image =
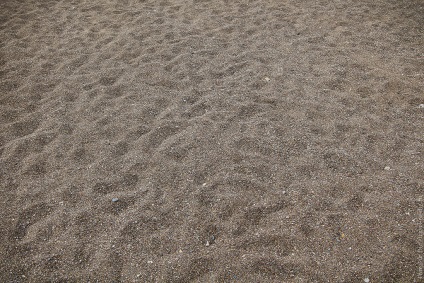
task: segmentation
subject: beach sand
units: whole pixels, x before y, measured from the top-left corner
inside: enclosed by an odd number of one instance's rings
[[[2,0],[0,9],[0,282],[367,282],[423,282],[423,152],[424,112],[424,1],[375,0],[252,1],[173,0],[35,1]]]

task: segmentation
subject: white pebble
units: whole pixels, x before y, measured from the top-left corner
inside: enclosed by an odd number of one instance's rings
[[[371,281],[370,280],[369,278],[365,278],[364,281],[365,282],[367,283]]]
[[[419,104],[418,108],[424,108],[424,104]]]
[[[388,166],[387,166],[383,169],[387,171],[391,170],[392,169]]]

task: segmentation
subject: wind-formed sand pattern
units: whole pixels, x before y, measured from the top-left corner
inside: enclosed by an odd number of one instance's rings
[[[421,282],[423,278],[423,227],[424,37],[424,2],[419,0],[306,0],[224,1],[158,0],[61,0],[2,0],[0,7],[0,282],[395,282]]]

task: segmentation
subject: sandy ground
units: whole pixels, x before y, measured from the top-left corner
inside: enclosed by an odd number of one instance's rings
[[[67,1],[2,0],[0,6],[0,261],[0,282],[366,282],[423,282],[423,237],[424,137],[424,2],[420,0],[219,1],[197,0],[71,0]]]

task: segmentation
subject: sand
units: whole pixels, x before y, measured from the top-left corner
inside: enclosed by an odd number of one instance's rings
[[[323,0],[305,1],[283,0],[252,1],[164,0],[90,0],[37,1],[2,0],[0,6],[0,233],[0,282],[366,282],[423,282],[423,196],[424,180],[423,144],[424,120],[424,2],[420,0]]]

